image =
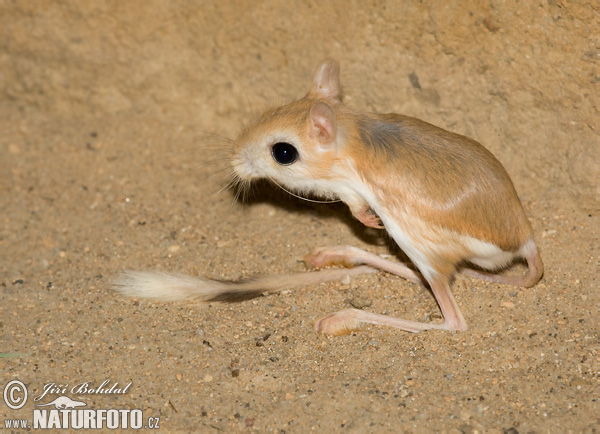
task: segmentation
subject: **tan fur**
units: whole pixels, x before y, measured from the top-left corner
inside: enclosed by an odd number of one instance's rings
[[[496,158],[480,144],[466,137],[451,133],[420,120],[400,115],[368,115],[367,118],[398,125],[400,133],[392,137],[387,149],[371,151],[365,147],[355,115],[342,118],[339,122],[347,122],[352,131],[346,144],[347,153],[357,163],[357,169],[362,178],[372,187],[390,212],[405,212],[416,215],[429,224],[494,243],[504,250],[515,251],[532,236],[531,229],[509,176]]]

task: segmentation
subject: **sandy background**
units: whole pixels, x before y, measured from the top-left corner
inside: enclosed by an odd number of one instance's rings
[[[0,418],[31,418],[33,402],[48,382],[71,386],[87,381],[97,386],[106,379],[132,385],[126,395],[66,395],[87,403],[89,408],[141,408],[166,430],[300,432],[352,431],[556,432],[600,429],[599,243],[600,9],[596,2],[546,0],[537,2],[385,2],[276,2],[214,1],[0,2],[0,219],[0,344],[1,386],[16,378],[27,384],[31,400],[16,412],[0,403]],[[318,63],[328,55],[340,60],[347,102],[367,110],[408,114],[479,140],[499,158],[512,176],[534,228],[547,271],[541,283],[527,290],[458,277],[452,288],[470,328],[465,333],[430,332],[415,334],[375,327],[334,339],[311,331],[315,318],[354,304],[376,312],[414,319],[439,319],[438,308],[428,290],[382,273],[353,279],[351,283],[314,286],[233,305],[163,304],[121,298],[110,290],[112,278],[122,269],[157,269],[229,279],[305,269],[298,260],[315,246],[352,244],[383,255],[390,252],[378,234],[360,226],[343,206],[302,203],[267,185],[259,185],[248,204],[232,204],[233,194],[218,191],[228,180],[217,146],[225,146],[218,136],[234,138],[251,115],[305,94]]]

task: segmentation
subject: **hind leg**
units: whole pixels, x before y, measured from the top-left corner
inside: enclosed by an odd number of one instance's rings
[[[399,276],[416,283],[422,283],[420,275],[402,263],[395,262],[384,259],[379,256],[351,246],[337,246],[331,247],[317,248],[312,252],[304,257],[304,261],[316,268],[332,265],[340,265],[349,268],[359,265],[367,265]]]
[[[444,322],[440,324],[425,323],[396,318],[357,309],[347,309],[322,317],[315,322],[315,330],[328,334],[340,335],[359,330],[366,324],[372,324],[388,326],[411,332],[416,332],[429,329],[456,330],[466,330],[466,323],[450,290],[448,278],[438,275],[429,279],[430,286],[444,317]],[[353,267],[359,265],[365,265],[395,274],[414,282],[421,282],[421,276],[403,264],[386,260],[378,256],[357,248],[349,246],[336,246],[338,247],[318,248],[305,257],[305,261],[316,267],[321,267],[327,265],[342,265],[348,267]]]
[[[467,329],[467,325],[451,292],[447,278],[438,277],[431,282],[432,291],[442,311],[445,321],[441,324],[436,324],[412,321],[369,312],[357,309],[347,309],[322,317],[315,322],[315,330],[326,334],[341,335],[360,330],[365,324],[374,324],[392,327],[411,332],[418,332],[422,330],[435,329],[454,331],[463,331]]]

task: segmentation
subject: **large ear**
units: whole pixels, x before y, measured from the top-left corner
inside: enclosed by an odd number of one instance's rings
[[[309,95],[317,99],[325,99],[337,102],[341,102],[341,86],[339,76],[339,72],[340,70],[338,62],[332,59],[326,59],[320,66],[315,75],[312,86],[309,92]]]
[[[332,107],[324,101],[317,101],[311,106],[309,120],[310,124],[309,126],[310,130],[309,134],[323,145],[329,145],[336,138],[336,122],[335,113]]]

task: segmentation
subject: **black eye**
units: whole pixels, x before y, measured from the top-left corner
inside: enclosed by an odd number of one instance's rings
[[[298,157],[298,152],[294,146],[288,143],[284,142],[278,142],[273,145],[272,150],[272,155],[274,159],[278,164],[283,165],[290,165],[296,161]]]

